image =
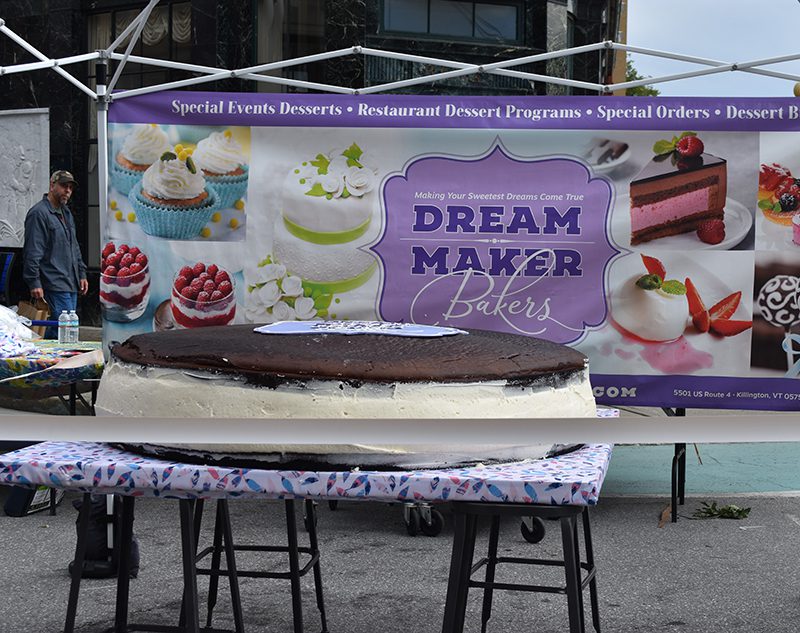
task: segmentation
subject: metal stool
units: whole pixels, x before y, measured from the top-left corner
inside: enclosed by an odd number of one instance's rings
[[[491,614],[493,590],[558,593],[567,595],[570,633],[585,633],[583,592],[588,585],[590,592],[592,620],[595,631],[600,632],[596,576],[587,506],[542,506],[518,504],[480,503],[453,503],[454,525],[455,530],[442,633],[460,633],[463,629],[469,587],[483,587],[482,626],[481,631],[485,633]],[[564,560],[522,558],[497,556],[501,515],[522,516],[557,519],[561,525]],[[565,572],[565,586],[546,586],[495,582],[495,566],[502,563],[556,566],[563,567]],[[482,515],[488,515],[492,518],[487,556],[473,565],[478,518]],[[582,516],[586,561],[581,563],[578,539],[578,516]],[[485,573],[483,581],[472,580],[473,574],[485,566]]]
[[[311,500],[305,500],[305,523],[309,538],[309,547],[298,546],[295,499],[284,499],[285,506],[287,533],[287,546],[277,546],[232,544],[232,550],[238,551],[276,552],[288,553],[289,570],[284,572],[273,572],[249,570],[235,570],[237,577],[288,579],[291,585],[292,604],[294,628],[295,633],[303,633],[303,618],[300,579],[313,569],[316,600],[316,604],[320,614],[322,633],[327,633],[327,626],[320,563],[320,554],[317,537],[315,503]],[[227,503],[223,504],[219,502],[217,508],[217,521],[212,545],[199,552],[196,557],[197,562],[211,554],[211,567],[206,569],[196,569],[198,574],[211,576],[209,587],[207,618],[206,626],[210,628],[217,594],[219,576],[228,575],[228,570],[220,570],[220,558],[223,551],[221,525],[230,525]],[[308,555],[309,559],[301,569],[300,565],[300,554]],[[199,520],[194,533],[199,534]]]
[[[180,620],[177,626],[151,624],[128,624],[128,615],[130,558],[134,516],[134,496],[123,496],[121,503],[120,536],[115,541],[114,547],[118,550],[117,592],[114,625],[109,631],[145,631],[167,633],[231,633],[229,629],[201,628],[199,624],[198,607],[196,536],[199,526],[199,516],[202,510],[202,503],[189,499],[179,500],[183,569],[184,589]],[[85,493],[78,521],[78,534],[68,602],[64,633],[72,633],[74,629],[90,516],[90,494]],[[219,526],[224,539],[224,548],[228,568],[224,573],[229,577],[235,624],[235,633],[243,633],[242,614],[232,537],[229,523],[223,520]],[[220,500],[218,507],[224,507],[224,512],[217,511],[227,517],[227,500]]]

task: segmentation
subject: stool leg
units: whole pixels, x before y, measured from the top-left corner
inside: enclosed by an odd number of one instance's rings
[[[86,548],[90,513],[91,497],[90,493],[84,493],[82,500],[81,509],[79,515],[76,546],[73,564],[65,624],[64,629],[64,633],[73,633],[77,608],[81,578]]]
[[[585,631],[585,620],[583,596],[582,583],[582,577],[581,560],[578,530],[578,521],[576,517],[573,521],[573,539],[575,552],[576,572],[578,584],[578,603],[580,615],[581,630]]]
[[[285,504],[290,574],[294,628],[295,633],[303,633],[302,597],[301,593],[300,576],[299,558],[297,534],[297,528],[294,503],[294,499],[286,499]]]
[[[117,588],[115,618],[115,632],[120,633],[127,633],[127,628],[130,576],[130,564],[133,530],[135,497],[125,495],[121,500],[122,505],[119,544],[119,556],[117,568]]]
[[[568,602],[569,624],[569,633],[585,633],[581,622],[580,609],[580,583],[577,575],[576,564],[577,557],[574,547],[574,518],[569,516],[561,516],[560,521],[561,525],[566,585],[566,591]]]
[[[198,596],[196,566],[196,549],[192,521],[192,501],[187,499],[180,499],[180,514],[184,587],[184,604],[185,626],[183,630],[187,633],[199,633],[198,610]]]
[[[217,501],[214,531],[212,548],[211,575],[209,581],[209,585],[207,603],[207,614],[206,627],[210,628],[212,626],[213,610],[216,604],[218,592],[219,578],[219,574],[222,549],[223,525],[223,514],[226,510],[223,506],[225,499]],[[226,539],[226,549],[228,545],[228,539]]]
[[[323,594],[323,589],[321,573],[321,564],[319,558],[320,554],[318,544],[316,523],[317,521],[315,503],[309,499],[305,500],[306,515],[308,518],[308,531],[310,548],[313,556],[318,557],[313,569],[317,607],[320,614],[321,624],[322,628],[320,633],[327,633],[327,628],[326,615]]]
[[[244,626],[236,563],[235,558],[235,548],[233,540],[228,504],[226,499],[222,499],[218,501],[218,514],[222,516],[221,525],[224,537],[227,571],[230,586],[232,606],[234,616],[235,628],[236,633],[244,633]],[[209,618],[208,627],[211,628],[209,612]]]
[[[194,536],[194,547],[196,556],[202,524],[202,520],[204,505],[204,499],[198,499],[194,500],[188,500],[189,506],[192,513],[192,528]],[[181,607],[179,617],[179,627],[183,628],[185,626],[186,602],[186,589],[184,585],[184,591],[182,597]],[[196,567],[196,558],[195,560],[195,569]]]
[[[497,561],[497,553],[500,525],[500,515],[493,515],[491,523],[488,552],[488,559],[486,567],[485,582],[481,619],[481,629],[482,633],[486,632],[488,622],[491,617],[491,610],[493,595],[493,586]]]
[[[477,527],[477,516],[463,512],[455,512],[454,517],[454,537],[443,622],[442,633],[462,633],[464,624],[466,608]]]
[[[596,632],[600,633],[599,605],[596,580],[596,572],[594,562],[589,515],[589,510],[587,506],[582,513],[583,517],[584,539],[587,563],[590,573],[594,573],[589,584],[593,626]]]

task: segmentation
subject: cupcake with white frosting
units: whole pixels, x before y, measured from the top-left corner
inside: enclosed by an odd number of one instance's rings
[[[117,153],[111,167],[111,177],[112,185],[124,195],[128,194],[132,187],[141,180],[143,173],[154,163],[158,160],[163,153],[172,149],[167,136],[157,124],[146,124],[144,125],[136,125],[134,129],[125,139],[121,148]]]
[[[192,239],[198,237],[202,229],[211,219],[214,212],[219,206],[219,197],[213,187],[207,182],[187,151],[183,149],[178,156],[172,152],[166,152],[144,172],[141,183],[137,183],[131,190],[128,197],[136,213],[142,230],[147,234],[170,239]]]
[[[219,208],[231,208],[236,201],[242,198],[246,193],[248,182],[249,167],[241,146],[234,138],[230,129],[223,132],[214,132],[209,136],[199,141],[192,155],[196,165],[202,172],[207,181],[213,186],[220,199]]]

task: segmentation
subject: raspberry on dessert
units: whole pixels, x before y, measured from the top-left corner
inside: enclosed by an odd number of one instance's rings
[[[796,183],[794,178],[790,177],[787,177],[780,181],[773,194],[775,199],[779,200],[781,196],[787,193],[797,196],[800,196],[800,186]]]
[[[720,244],[725,238],[725,230],[724,221],[717,219],[712,220],[706,220],[699,225],[697,231],[698,238],[705,243],[712,244]]]
[[[216,289],[221,293],[223,297],[231,293],[233,288],[231,282],[226,279],[218,284]]]
[[[796,210],[798,207],[798,202],[800,201],[800,197],[791,193],[784,193],[779,197],[779,202],[782,212],[790,212]]]
[[[195,278],[199,279],[204,285],[207,280],[213,280],[213,278],[209,276],[208,272],[203,272]]]
[[[176,278],[174,285],[175,289],[179,292],[189,285],[189,280],[184,276],[181,275]]]
[[[190,286],[187,286],[180,290],[180,295],[188,299],[194,300],[197,296],[197,291]]]
[[[135,262],[135,257],[128,252],[127,252],[120,258],[120,267],[128,267]]]
[[[186,281],[193,279],[194,275],[192,267],[186,266],[185,266],[180,269],[179,274],[180,276],[184,277],[188,280]]]
[[[685,136],[679,140],[676,145],[676,150],[682,157],[693,157],[700,156],[704,150],[704,143],[696,136]]]
[[[205,272],[205,266],[202,262],[198,262],[193,266],[192,270],[195,277],[200,275],[201,273]]]
[[[117,252],[124,254],[128,252],[130,248],[127,244],[122,244],[117,248]]]
[[[118,276],[122,277],[126,277],[130,275],[131,273],[130,269],[128,267],[124,266],[119,268],[118,272]]]
[[[203,284],[203,291],[210,294],[211,293],[215,290],[216,290],[216,285],[213,279],[207,279]]]
[[[147,265],[148,262],[147,257],[145,254],[140,252],[140,253],[135,256],[135,262],[139,264],[143,267]]]
[[[209,293],[205,291],[200,291],[202,292],[199,292],[196,299],[198,303],[205,303],[209,301],[210,297],[210,293]]]
[[[118,271],[116,267],[111,265],[109,265],[105,267],[103,271],[103,275],[110,277],[115,277],[118,273]]]
[[[223,293],[218,290],[214,290],[211,294],[210,297],[210,301],[214,302],[224,298],[224,297]]]
[[[116,252],[111,254],[106,258],[105,262],[106,266],[118,266],[122,255]]]
[[[226,281],[230,281],[230,279],[227,272],[223,270],[221,270],[215,275],[214,279],[217,285],[219,286],[222,282]]]
[[[108,242],[104,247],[101,254],[102,254],[103,259],[104,258],[115,252],[116,248],[113,242]]]
[[[133,262],[129,267],[130,273],[134,275],[142,271],[143,268],[142,265],[135,262]]]
[[[207,267],[206,271],[211,278],[214,278],[217,274],[219,270],[218,266],[214,264],[212,264]]]
[[[141,253],[141,250],[137,247],[134,246],[129,249],[128,254],[129,254],[135,258]]]
[[[189,286],[197,293],[201,291],[203,286],[203,282],[200,279],[196,278],[190,282]]]

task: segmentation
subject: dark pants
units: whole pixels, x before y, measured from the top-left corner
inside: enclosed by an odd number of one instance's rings
[[[68,311],[77,309],[77,292],[58,292],[45,290],[44,297],[50,307],[51,314],[50,320],[56,321],[64,309]],[[49,339],[58,339],[58,331],[57,326],[47,326],[45,333],[44,338]]]

